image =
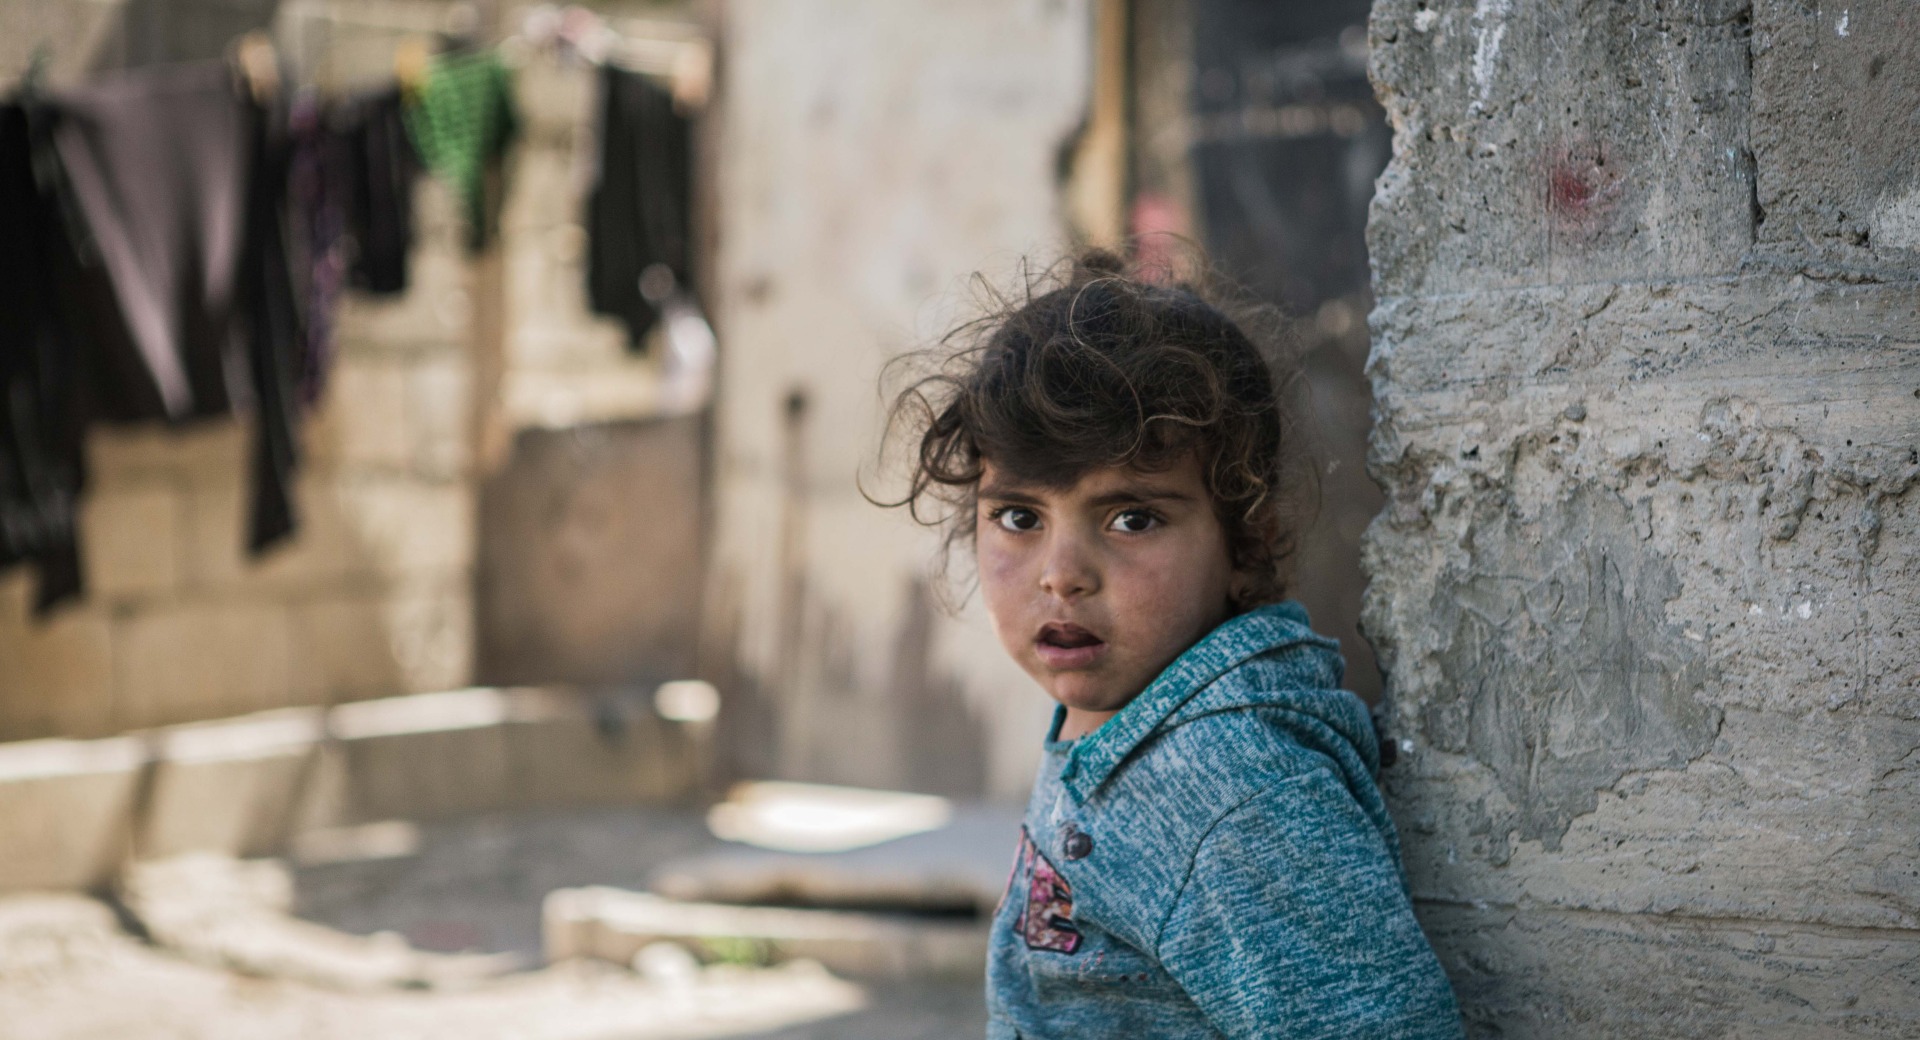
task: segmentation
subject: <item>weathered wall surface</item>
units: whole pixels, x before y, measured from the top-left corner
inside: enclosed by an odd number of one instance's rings
[[[1381,649],[1402,760],[1388,772],[1415,895],[1478,1035],[1545,1037],[1920,1036],[1920,396],[1920,11],[1905,2],[1479,0],[1478,4],[1382,0],[1372,16],[1373,78],[1395,126],[1395,158],[1379,184],[1370,233],[1378,297],[1372,370],[1379,410],[1370,463],[1390,502],[1369,533],[1367,628]]]
[[[721,669],[737,769],[796,778],[1010,794],[1028,785],[1047,711],[1045,698],[999,651],[976,608],[952,623],[929,603],[924,581],[932,541],[902,515],[874,508],[860,496],[855,473],[878,444],[880,367],[896,352],[927,344],[956,312],[927,300],[964,304],[969,272],[1005,279],[1019,256],[1057,251],[1063,234],[1055,178],[1056,154],[1086,110],[1089,8],[1078,0],[996,0],[970,4],[765,0],[729,4],[724,42],[717,323],[722,345],[717,432],[717,529],[709,611],[713,667]]]

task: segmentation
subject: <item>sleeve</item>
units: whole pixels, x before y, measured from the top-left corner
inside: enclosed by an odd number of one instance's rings
[[[1396,859],[1344,785],[1325,769],[1271,787],[1218,820],[1200,846],[1187,879],[1161,930],[1157,951],[1162,963],[1220,1032],[1234,1039],[1273,1036],[1452,1040],[1463,1035],[1454,994],[1414,916]]]

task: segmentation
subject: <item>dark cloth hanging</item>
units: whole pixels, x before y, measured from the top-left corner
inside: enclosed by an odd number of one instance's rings
[[[99,364],[93,389],[99,417],[116,420],[183,419],[226,414],[251,403],[245,343],[235,330],[236,283],[245,228],[250,126],[227,64],[215,62],[135,70],[50,94],[57,154],[97,252],[97,272],[112,288],[113,311],[85,328]]]
[[[671,93],[644,76],[608,65],[602,68],[599,119],[599,159],[596,180],[588,202],[586,224],[589,239],[587,273],[589,303],[593,311],[618,318],[627,325],[632,350],[644,349],[646,335],[660,317],[659,305],[676,291],[689,291],[691,222],[690,122],[676,111]],[[673,275],[671,282],[657,286],[658,272],[649,275],[648,292],[642,292],[641,276],[656,264]]]
[[[302,320],[293,285],[286,203],[292,152],[284,108],[260,106],[239,91],[227,64],[210,63],[142,69],[46,95],[51,152],[60,173],[60,205],[39,208],[78,214],[65,236],[73,263],[53,269],[63,307],[59,317],[80,372],[66,399],[77,402],[76,427],[92,421],[176,421],[251,412],[256,428],[248,544],[256,552],[286,536],[295,527],[290,485],[297,460],[297,378],[303,362]],[[77,579],[49,592],[43,570],[42,609],[80,590]]]
[[[53,171],[44,113],[36,103],[0,103],[0,570],[27,563],[37,572],[35,603],[41,611],[80,592],[82,581],[77,542],[76,504],[85,480],[82,437],[80,349],[61,313],[62,288],[54,272],[72,268],[57,198],[44,182]]]
[[[347,238],[351,241],[349,279],[353,286],[375,294],[404,293],[408,283],[408,259],[414,238],[413,187],[422,167],[405,125],[401,92],[395,85],[339,102],[329,120],[331,134],[337,139],[348,166],[344,183]]]
[[[288,224],[289,180],[294,153],[285,106],[258,104],[243,100],[246,129],[251,152],[238,290],[240,308],[238,324],[244,332],[255,424],[248,548],[257,553],[289,536],[297,528],[292,483],[298,463],[299,381],[305,365],[303,322],[295,292]]]

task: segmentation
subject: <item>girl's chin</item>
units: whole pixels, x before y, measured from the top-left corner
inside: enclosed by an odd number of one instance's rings
[[[1088,712],[1112,712],[1124,707],[1138,691],[1120,692],[1106,686],[1081,682],[1057,681],[1047,689],[1053,699],[1069,709]]]

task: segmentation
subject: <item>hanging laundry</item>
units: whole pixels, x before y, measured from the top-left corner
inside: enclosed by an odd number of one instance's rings
[[[141,69],[52,93],[54,144],[98,254],[99,268],[112,289],[117,321],[102,320],[86,330],[103,365],[100,401],[105,419],[178,419],[225,414],[249,402],[245,343],[236,333],[233,320],[246,209],[248,119],[227,64],[217,62]]]
[[[76,538],[76,504],[84,483],[79,349],[60,313],[60,289],[53,272],[73,265],[61,252],[66,246],[58,204],[45,180],[53,170],[44,133],[47,118],[36,102],[0,104],[0,570],[29,563],[37,573],[35,602],[41,611],[81,591],[81,575]]]
[[[600,73],[599,158],[596,180],[588,202],[586,222],[589,239],[586,277],[591,310],[621,319],[627,325],[630,349],[644,349],[646,335],[660,317],[660,303],[690,290],[691,186],[690,122],[675,110],[672,93],[643,75],[606,64]],[[655,282],[670,274],[669,284],[641,286],[643,271]]]
[[[298,399],[307,407],[319,402],[334,353],[334,316],[348,273],[347,202],[353,167],[348,138],[330,125],[328,108],[315,91],[305,90],[295,98],[289,118],[292,147],[288,187],[293,219],[294,255],[304,260],[294,274],[302,301],[305,330]]]
[[[332,131],[341,141],[349,167],[345,181],[347,236],[351,240],[349,278],[353,286],[378,295],[404,292],[408,283],[408,261],[414,238],[413,187],[422,165],[406,128],[401,90],[395,85],[340,101],[331,116]]]
[[[256,426],[248,545],[257,552],[293,531],[291,481],[296,462],[296,379],[302,363],[302,326],[292,281],[285,206],[291,149],[283,107],[262,105],[240,92],[224,62],[142,69],[50,94],[53,148],[90,246],[91,262],[74,271],[76,287],[101,303],[74,317],[72,333],[82,343],[86,372],[81,392],[88,419],[173,421],[251,412]]]
[[[256,430],[253,447],[248,548],[257,554],[290,535],[297,527],[293,498],[293,475],[299,463],[299,376],[305,368],[303,322],[295,291],[287,223],[287,204],[293,152],[285,105],[262,105],[247,98],[242,101],[245,131],[251,154],[240,262],[238,325],[244,330]]]
[[[494,52],[472,52],[437,56],[405,110],[406,124],[414,144],[425,165],[450,183],[461,199],[467,217],[469,248],[476,252],[484,249],[494,234],[504,191],[499,163],[519,127],[511,73]]]

